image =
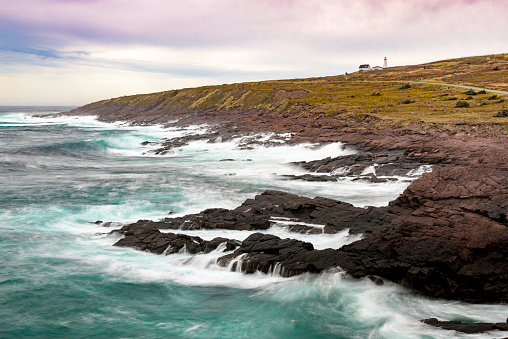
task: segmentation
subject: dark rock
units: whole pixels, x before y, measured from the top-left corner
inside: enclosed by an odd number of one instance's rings
[[[287,112],[240,108],[228,110],[215,108],[205,109],[169,108],[160,101],[144,108],[132,103],[99,102],[84,106],[65,114],[98,115],[101,121],[127,120],[142,124],[165,123],[171,120],[179,120],[171,126],[184,126],[204,123],[215,124],[208,136],[200,136],[212,140],[226,140],[240,134],[253,137],[240,146],[247,148],[264,142],[253,133],[268,131],[293,133],[291,142],[309,141],[322,143],[340,141],[356,147],[363,152],[359,154],[298,164],[313,172],[359,176],[370,166],[376,165],[375,176],[402,176],[424,163],[441,167],[417,180],[397,199],[387,207],[360,209],[348,204],[322,198],[310,199],[270,192],[246,201],[242,206],[231,211],[216,210],[211,213],[201,213],[182,218],[168,218],[157,222],[139,221],[132,225],[162,228],[208,228],[255,229],[258,224],[265,228],[274,216],[292,218],[304,222],[325,224],[324,232],[336,232],[348,227],[354,233],[365,233],[364,238],[339,250],[302,250],[286,257],[279,253],[254,252],[255,258],[266,269],[268,260],[283,260],[287,275],[318,271],[339,265],[353,277],[378,276],[404,285],[431,296],[479,302],[508,302],[507,232],[508,184],[508,139],[503,133],[503,124],[466,124],[447,126],[416,122],[402,125],[382,124],[376,117],[367,115],[342,116],[317,114],[304,105],[295,105]],[[193,140],[191,136],[185,140],[174,140],[163,146],[161,152]],[[249,264],[246,270],[253,271],[258,268]],[[225,215],[232,215],[235,219],[225,220]]]
[[[369,275],[366,277],[377,285],[380,286],[384,285],[384,281],[378,277],[372,276],[373,275]]]
[[[162,233],[156,227],[148,225],[149,226],[128,225],[112,232],[123,234],[125,236],[117,241],[113,246],[128,247],[132,247],[144,251],[148,251],[157,254],[169,254],[178,253],[182,251],[193,254],[200,253],[208,253],[217,249],[222,243],[226,243],[226,250],[231,250],[235,248],[239,245],[239,241],[222,238],[215,238],[209,241],[206,241],[196,236],[190,236],[182,234],[168,233]]]
[[[407,176],[410,171],[415,170],[426,163],[417,161],[409,157],[402,151],[392,151],[389,153],[362,153],[336,157],[332,158],[330,157],[320,160],[305,162],[295,162],[291,163],[313,172],[318,173],[329,173],[333,176],[355,176],[353,177],[366,176],[365,172],[370,167],[375,169],[374,177],[379,176]]]
[[[359,208],[347,203],[320,197],[312,199],[277,191],[266,191],[253,199],[249,199],[236,209],[232,210],[217,208],[208,209],[197,214],[192,214],[177,218],[168,218],[158,221],[141,220],[131,225],[150,225],[160,229],[183,229],[187,230],[204,229],[266,230],[273,224],[278,222],[272,218],[288,218],[295,221],[295,225],[286,226],[293,231],[303,233],[336,233],[349,228],[351,233],[359,233],[368,232],[370,227],[376,227],[391,221],[392,216],[383,209],[365,208]],[[325,225],[324,229],[301,225],[297,222]]]
[[[366,275],[376,275],[401,284],[430,296],[451,299],[459,299],[471,302],[508,302],[508,296],[508,226],[503,216],[508,194],[508,177],[504,177],[493,168],[487,172],[482,168],[449,167],[438,169],[431,173],[426,174],[412,185],[396,200],[389,204],[389,213],[396,215],[389,224],[384,225],[362,239],[339,250],[343,254],[337,264],[354,277],[362,277]]]
[[[346,203],[319,197],[312,199],[276,191],[268,191],[244,202],[241,206],[233,210],[223,209],[208,209],[198,214],[177,218],[167,218],[156,222],[141,220],[129,226],[136,227],[199,229],[204,228],[217,228],[246,230],[267,229],[276,217],[296,220],[293,230],[308,232],[309,228],[299,226],[298,222],[321,224],[326,226],[318,231],[333,233],[349,228],[351,233],[365,233],[364,238],[338,250],[313,250],[300,246],[298,242],[279,239],[270,235],[257,236],[246,241],[231,255],[221,258],[221,263],[225,265],[241,254],[248,254],[242,264],[242,270],[246,272],[257,270],[267,272],[279,264],[283,270],[283,275],[287,276],[309,272],[319,272],[334,267],[340,267],[353,277],[377,276],[403,285],[427,295],[441,298],[465,300],[471,302],[508,302],[508,223],[506,219],[506,212],[508,197],[508,176],[503,175],[504,171],[492,168],[487,172],[481,167],[457,167],[439,168],[417,180],[400,196],[387,207],[375,208],[358,208]],[[145,245],[136,244],[140,249],[145,249]]]
[[[310,264],[294,260],[296,254],[310,252],[314,250],[311,243],[299,241],[294,239],[282,239],[276,236],[268,234],[255,233],[251,235],[243,241],[242,245],[232,253],[218,259],[218,264],[222,266],[227,266],[235,259],[242,255],[241,268],[242,272],[249,273],[256,271],[260,271],[266,273],[273,271],[277,265],[281,266],[281,274],[284,276],[290,276],[307,272],[312,272],[316,270]]]
[[[495,330],[504,331],[508,331],[508,324],[504,323],[463,323],[460,321],[440,321],[435,318],[431,318],[422,320],[423,323],[433,326],[442,328],[446,330],[452,330],[460,332],[469,334],[482,333]]]

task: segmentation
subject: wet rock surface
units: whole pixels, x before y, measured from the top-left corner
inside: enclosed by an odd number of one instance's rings
[[[390,224],[377,229],[368,236],[339,250],[343,255],[337,264],[354,277],[362,277],[369,274],[380,276],[431,296],[450,299],[458,299],[474,302],[508,302],[508,224],[506,218],[506,211],[508,199],[508,178],[503,171],[493,169],[488,171],[480,167],[450,167],[442,168],[426,174],[412,185],[397,199],[390,204],[389,210],[398,215]]]
[[[337,233],[349,228],[350,234],[366,233],[371,232],[370,228],[380,226],[386,223],[390,223],[393,217],[386,208],[360,208],[347,203],[326,198],[318,197],[312,199],[278,191],[268,190],[252,199],[246,200],[241,206],[232,210],[217,208],[208,209],[197,214],[192,214],[176,218],[167,218],[158,221],[140,220],[132,226],[150,226],[162,229],[179,229],[186,230],[209,229],[258,230],[266,230],[273,224],[278,223],[277,218],[287,219],[292,222],[287,226],[289,230],[302,233]],[[322,227],[307,226],[308,224],[314,225]]]
[[[254,233],[242,242],[241,246],[232,253],[218,258],[218,264],[222,266],[228,266],[233,259],[241,258],[242,260],[232,264],[233,271],[237,269],[236,265],[241,265],[241,271],[247,273],[253,273],[257,271],[268,273],[275,271],[279,268],[280,272],[283,276],[290,276],[307,272],[316,272],[316,268],[306,261],[298,261],[299,255],[305,255],[314,250],[313,244],[293,239],[282,239],[276,236],[268,234]]]
[[[427,173],[410,185],[404,193],[387,207],[360,209],[345,203],[319,198],[312,199],[292,197],[276,203],[282,196],[268,193],[233,210],[212,209],[184,218],[170,218],[159,222],[139,221],[136,226],[195,229],[204,228],[263,229],[268,228],[273,217],[295,218],[303,222],[325,224],[324,232],[336,232],[345,228],[365,234],[363,239],[337,250],[300,250],[290,258],[280,257],[289,276],[306,271],[315,272],[332,267],[340,267],[353,277],[376,276],[399,283],[427,295],[443,298],[458,299],[474,302],[508,302],[508,227],[507,223],[508,187],[508,140],[501,125],[458,125],[449,130],[436,125],[417,122],[402,126],[386,125],[377,129],[378,119],[366,115],[347,118],[304,112],[289,112],[281,114],[264,110],[233,109],[229,110],[160,110],[148,108],[141,112],[137,108],[108,106],[97,104],[76,110],[71,114],[98,114],[103,121],[129,120],[139,124],[163,123],[179,118],[177,125],[184,126],[205,123],[222,126],[218,136],[226,141],[228,135],[244,135],[255,132],[292,133],[291,142],[311,141],[318,143],[341,141],[359,150],[361,154],[345,159],[330,159],[298,165],[329,173],[350,166],[351,173],[363,172],[368,164],[376,164],[376,178],[383,173],[400,174],[414,169],[415,164],[431,164],[436,169],[431,173]],[[238,255],[251,256],[251,262],[264,263],[261,252],[249,253],[245,247]],[[355,162],[364,163],[356,169]],[[253,263],[248,269],[257,269]]]
[[[441,329],[450,330],[470,334],[481,333],[485,332],[498,330],[499,331],[508,331],[508,323],[463,323],[460,321],[440,321],[435,318],[430,318],[422,320],[423,323],[433,326],[443,328]]]
[[[151,142],[145,141],[141,143],[144,146],[158,146],[146,152],[158,155],[164,155],[170,153],[176,149],[186,146],[195,141],[201,141],[209,143],[217,143],[233,141],[236,142],[236,148],[244,150],[248,149],[252,149],[257,146],[268,147],[278,146],[290,140],[290,134],[282,134],[270,133],[262,134],[255,132],[237,132],[235,127],[228,124],[223,125],[217,125],[209,127],[197,134],[190,133],[184,136],[173,138],[166,138],[158,142]]]
[[[247,271],[258,269],[266,273],[277,261],[285,277],[306,272],[319,272],[334,267],[340,267],[353,277],[378,276],[403,285],[427,295],[441,298],[465,300],[471,302],[508,302],[508,221],[506,217],[508,205],[508,177],[503,169],[492,169],[488,171],[478,166],[442,167],[425,174],[387,207],[375,208],[358,208],[346,203],[324,198],[311,199],[276,191],[267,191],[253,199],[249,199],[235,210],[211,209],[181,218],[168,218],[158,222],[140,221],[130,226],[139,227],[186,229],[217,228],[251,230],[268,228],[273,217],[286,218],[304,223],[324,224],[323,232],[335,233],[349,228],[351,233],[364,233],[364,238],[340,249],[314,250],[308,247],[289,250],[282,255],[279,251],[281,241],[269,236],[269,242],[254,250],[252,246],[242,245],[237,251],[220,260],[224,265],[242,254],[247,261],[241,269]],[[267,238],[256,236],[248,242],[265,242]],[[305,227],[296,230],[308,232]],[[146,237],[143,243],[150,242]],[[274,243],[272,250],[268,245]]]
[[[208,253],[217,249],[221,244],[226,243],[225,250],[233,250],[241,243],[237,240],[218,237],[208,241],[206,241],[196,236],[190,236],[182,234],[168,233],[162,233],[155,227],[149,226],[127,225],[118,230],[113,231],[113,233],[119,233],[125,236],[115,243],[114,246],[135,248],[139,250],[146,251],[157,254],[170,254],[184,252],[192,254],[201,253]]]
[[[310,172],[317,173],[329,173],[338,176],[355,176],[359,177],[366,174],[366,170],[370,173],[374,173],[378,176],[411,176],[415,172],[423,165],[429,165],[429,164],[417,162],[410,158],[402,151],[392,151],[388,152],[378,152],[374,153],[370,152],[334,157],[330,157],[320,160],[305,162],[294,162],[292,163],[306,169]]]

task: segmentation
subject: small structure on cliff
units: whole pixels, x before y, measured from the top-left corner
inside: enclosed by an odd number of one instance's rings
[[[359,67],[359,71],[371,71],[372,69],[369,64],[361,64]]]
[[[361,64],[359,67],[359,71],[367,71],[378,70],[382,70],[386,68],[387,68],[387,58],[385,57],[384,59],[383,66],[375,66],[371,67],[370,64]]]

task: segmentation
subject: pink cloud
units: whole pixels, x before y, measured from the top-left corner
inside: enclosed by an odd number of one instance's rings
[[[469,27],[482,31],[507,29],[505,17],[508,13],[508,0],[432,0],[422,1],[388,0],[290,0],[275,1],[269,0],[199,0],[177,1],[147,0],[126,2],[122,0],[72,1],[52,0],[40,1],[18,0],[4,3],[0,16],[34,31],[28,33],[39,35],[50,34],[63,37],[110,41],[172,45],[231,44],[241,45],[258,41],[281,40],[301,41],[333,37],[349,41],[367,36],[405,36],[409,33],[423,38],[427,33],[437,34],[440,29],[444,35],[447,31],[457,31],[457,27]]]

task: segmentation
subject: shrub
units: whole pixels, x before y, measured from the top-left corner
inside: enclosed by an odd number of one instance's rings
[[[499,67],[497,66],[493,68],[493,71],[499,71]]]
[[[488,93],[484,90],[482,90],[477,93],[478,94],[486,94]]]
[[[404,104],[409,104],[415,102],[409,99],[406,100],[401,103]]]
[[[463,93],[466,95],[470,95],[468,96],[480,94],[476,92],[472,89],[471,89]]]
[[[372,93],[371,96],[381,96],[381,93],[377,92],[378,93]]]
[[[506,101],[503,99],[501,99],[499,100],[493,103],[497,104],[499,103],[503,103]]]
[[[508,109],[504,109],[494,115],[494,117],[508,117]]]
[[[408,83],[405,84],[399,88],[399,90],[403,90],[411,88],[411,85]]]
[[[459,99],[456,97],[452,97],[444,99],[446,101],[453,101]]]
[[[460,108],[466,108],[470,107],[469,103],[464,101],[458,101],[455,106],[455,107]]]
[[[497,100],[498,98],[498,96],[497,95],[493,95],[491,96],[486,100]]]
[[[470,100],[474,98],[472,96],[468,96],[466,99],[466,100]]]

